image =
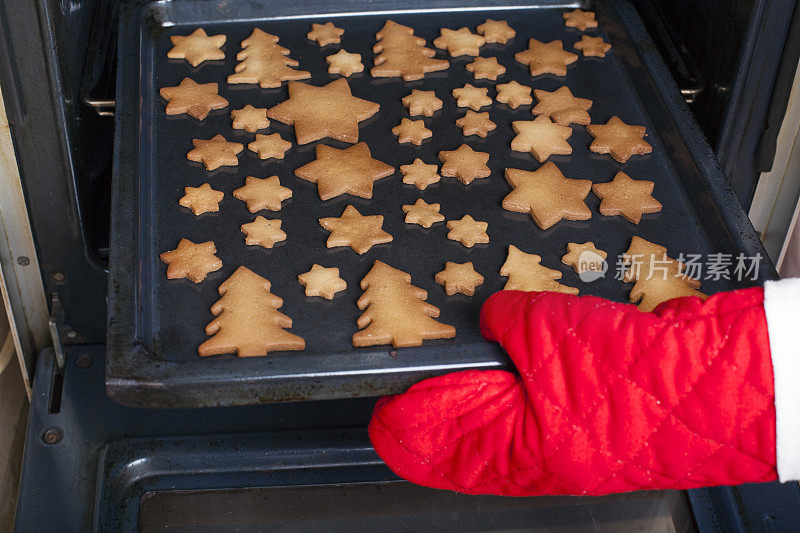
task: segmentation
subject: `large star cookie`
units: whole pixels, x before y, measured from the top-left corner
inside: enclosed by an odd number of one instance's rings
[[[225,58],[225,53],[219,49],[226,43],[226,35],[220,35],[208,36],[203,28],[198,28],[194,32],[187,36],[171,36],[170,39],[174,47],[168,51],[167,57],[171,59],[185,59],[191,66],[196,67],[206,60],[219,60]]]
[[[568,87],[564,86],[554,91],[550,92],[538,89],[533,91],[538,101],[536,106],[530,111],[535,115],[547,115],[556,123],[563,126],[568,126],[573,123],[587,125],[591,122],[588,112],[592,105],[592,100],[574,97],[572,93]]]
[[[515,189],[502,200],[502,208],[516,212],[529,213],[538,226],[544,230],[549,228],[562,219],[575,220],[588,220],[592,213],[584,201],[592,187],[591,180],[569,179],[564,176],[554,163],[548,161],[537,170],[532,172],[516,169],[507,169],[505,173],[506,180]]]
[[[455,150],[451,151],[439,151],[439,158],[442,162],[441,175],[447,177],[454,177],[460,180],[463,184],[468,185],[475,179],[488,177],[492,173],[487,165],[489,158],[489,153],[475,151],[467,145],[463,144]]]
[[[441,177],[438,173],[438,165],[434,164],[426,164],[420,158],[416,158],[412,164],[402,165],[399,167],[403,177],[403,183],[413,185],[424,191],[430,185],[439,181]]]
[[[530,39],[528,49],[524,51],[516,53],[514,58],[519,62],[528,65],[531,76],[536,76],[548,73],[560,76],[565,76],[567,72],[567,65],[574,63],[579,57],[575,54],[564,51],[562,41],[556,40],[546,43],[541,42],[535,39]]]
[[[201,162],[208,171],[214,170],[222,166],[238,166],[238,154],[244,149],[243,144],[227,141],[222,135],[218,134],[208,140],[200,139],[193,139],[192,142],[195,148],[187,153],[187,159],[196,162]]]
[[[211,110],[221,109],[228,105],[229,101],[218,95],[218,83],[212,83],[198,84],[187,77],[177,86],[161,88],[159,92],[162,98],[168,101],[165,111],[167,115],[173,115],[185,113],[199,120],[204,120]]]
[[[444,286],[446,294],[450,296],[456,293],[460,293],[469,296],[474,296],[475,288],[483,283],[484,279],[482,275],[476,272],[471,262],[461,263],[461,264],[447,261],[444,270],[439,272],[435,276],[435,281]]]
[[[320,225],[331,232],[326,244],[328,248],[343,246],[348,246],[359,254],[365,254],[373,245],[391,242],[393,239],[391,235],[382,230],[383,215],[361,215],[355,207],[348,205],[345,209],[341,217],[330,217],[319,219]]]
[[[212,241],[196,244],[185,238],[180,240],[176,249],[161,253],[159,257],[167,266],[167,279],[187,278],[196,284],[203,281],[209,273],[218,270],[222,267],[222,261],[215,255],[216,249]]]
[[[305,295],[309,297],[322,297],[331,300],[337,293],[346,289],[347,285],[346,281],[339,277],[339,268],[325,268],[318,264],[314,264],[310,271],[298,275],[298,280],[305,288]]]
[[[422,91],[414,88],[410,94],[402,98],[402,102],[412,116],[421,115],[429,117],[433,116],[434,112],[442,108],[443,101],[436,97],[434,91]]]
[[[448,233],[446,238],[460,242],[465,246],[470,248],[477,244],[484,244],[489,243],[489,237],[487,233],[488,222],[474,220],[470,215],[466,215],[459,220],[451,220],[447,222]]]
[[[477,32],[484,36],[486,43],[496,43],[505,44],[511,39],[515,37],[516,33],[507,23],[506,21],[496,21],[488,18],[486,21],[477,27]]]
[[[639,224],[642,214],[660,212],[663,206],[652,196],[654,181],[632,179],[623,172],[618,172],[611,182],[593,184],[592,190],[601,200],[599,208],[600,213],[606,216],[620,215],[631,223]]]
[[[446,49],[453,58],[462,55],[478,56],[480,52],[479,48],[484,45],[486,41],[484,36],[473,34],[468,28],[464,27],[457,30],[453,30],[445,28],[441,28],[441,35],[433,41],[435,47]]]
[[[338,79],[322,87],[313,86],[302,82],[291,81],[288,85],[289,98],[268,110],[268,117],[295,127],[295,133],[299,144],[304,144],[328,137],[351,143],[357,142],[359,137],[358,123],[374,115],[380,108],[379,104],[352,96],[348,82],[344,79]]]
[[[405,224],[417,224],[425,228],[429,228],[435,223],[444,221],[445,217],[440,212],[440,204],[436,203],[432,204],[427,203],[419,198],[413,205],[403,205],[402,208],[406,214],[405,219]]]
[[[368,199],[372,197],[374,181],[390,175],[395,171],[394,167],[372,158],[367,143],[362,142],[342,150],[321,144],[317,145],[316,152],[317,159],[295,170],[295,174],[300,178],[317,184],[319,196],[323,200],[327,200],[343,194],[350,194]]]
[[[224,196],[223,192],[212,189],[208,183],[204,183],[199,187],[185,187],[184,191],[185,195],[179,201],[179,205],[191,209],[194,214],[198,215],[209,212],[219,212],[219,203]]]
[[[624,163],[633,155],[640,155],[652,153],[652,146],[643,139],[647,129],[643,126],[628,125],[614,115],[605,125],[597,124],[586,125],[586,130],[595,138],[589,147],[592,152],[604,154],[609,154],[620,163]]]
[[[569,294],[578,294],[578,289],[560,284],[556,280],[561,279],[563,274],[559,271],[545,267],[540,264],[541,259],[539,255],[525,253],[510,244],[507,258],[500,270],[500,275],[509,278],[503,290],[517,290],[529,292],[540,291],[559,292]]]
[[[567,155],[572,153],[572,149],[566,139],[570,137],[572,132],[571,128],[553,123],[546,115],[539,115],[532,121],[512,121],[512,127],[517,135],[511,142],[511,149],[515,151],[530,152],[539,162],[543,162],[552,155]]]
[[[281,209],[281,203],[292,196],[292,192],[289,188],[281,186],[278,176],[272,176],[263,179],[249,176],[246,179],[245,185],[233,191],[233,196],[238,199],[244,202],[251,214],[261,210],[269,210],[276,211]]]

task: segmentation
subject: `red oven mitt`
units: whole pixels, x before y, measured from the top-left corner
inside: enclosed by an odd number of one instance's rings
[[[643,489],[674,489],[800,478],[800,279],[769,282],[763,287],[716,294],[704,302],[694,296],[662,303],[653,313],[642,313],[633,305],[614,303],[597,297],[505,291],[493,295],[483,306],[480,325],[484,336],[504,347],[518,371],[464,371],[422,381],[401,395],[383,398],[377,404],[368,431],[377,453],[397,475],[422,485],[466,493],[523,496],[552,494],[595,495]]]

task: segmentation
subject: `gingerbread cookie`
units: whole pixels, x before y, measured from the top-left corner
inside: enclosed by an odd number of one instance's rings
[[[468,136],[473,135],[477,135],[483,138],[487,136],[488,132],[493,130],[496,128],[496,124],[490,120],[488,112],[479,113],[469,110],[466,114],[455,122],[462,130],[463,135]]]
[[[578,294],[578,289],[564,285],[558,282],[563,275],[560,271],[545,267],[540,264],[541,259],[539,255],[525,253],[511,244],[508,248],[508,256],[500,270],[500,276],[507,276],[508,280],[503,290],[536,291],[542,291],[557,292],[569,294]]]
[[[290,149],[292,145],[289,141],[285,141],[277,132],[269,135],[260,134],[256,134],[254,141],[248,144],[248,149],[257,154],[260,159],[264,160],[273,158],[276,159],[283,159],[286,151]]]
[[[425,164],[421,159],[416,158],[412,164],[403,165],[399,167],[403,177],[403,183],[414,185],[421,190],[425,190],[430,185],[439,181],[441,178],[438,173],[438,165],[434,164]]]
[[[539,162],[543,162],[553,154],[562,155],[572,154],[572,149],[566,139],[570,137],[572,132],[571,128],[553,123],[546,115],[539,115],[532,121],[512,121],[512,127],[517,136],[511,141],[511,149],[515,151],[530,152]]]
[[[447,50],[451,57],[455,57],[463,55],[478,56],[480,47],[484,45],[486,41],[484,36],[473,34],[468,28],[464,27],[457,30],[453,30],[445,28],[441,28],[441,35],[433,41],[434,46]]]
[[[185,113],[199,120],[204,120],[211,110],[221,109],[229,105],[229,101],[218,95],[218,87],[217,83],[198,84],[186,76],[178,86],[160,88],[159,94],[168,102],[165,110],[167,115],[173,115]]]
[[[254,133],[260,130],[268,127],[270,123],[267,117],[265,108],[256,108],[249,104],[240,109],[231,111],[232,125],[232,129],[242,129],[250,133]]]
[[[473,74],[476,79],[487,79],[493,81],[506,72],[506,68],[499,64],[496,57],[476,57],[474,61],[466,65],[466,69]]]
[[[226,43],[226,35],[220,35],[208,36],[203,28],[198,28],[188,36],[171,36],[170,39],[174,47],[168,51],[167,57],[171,59],[185,59],[191,66],[196,67],[206,60],[220,60],[225,58],[225,54],[220,48]]]
[[[497,92],[496,100],[507,105],[513,109],[523,105],[529,105],[532,103],[531,88],[520,84],[514,81],[504,84],[499,84],[496,86]]]
[[[442,108],[443,101],[436,97],[434,91],[423,91],[414,89],[410,94],[402,98],[403,105],[408,108],[409,114],[413,116],[418,115],[429,117],[433,116],[434,112]]]
[[[298,144],[304,144],[328,137],[351,143],[357,142],[359,137],[358,123],[374,115],[380,108],[379,104],[352,96],[348,82],[344,79],[338,79],[320,88],[301,82],[290,82],[288,86],[289,98],[268,110],[268,117],[295,127],[295,132]]]
[[[602,272],[602,263],[607,257],[607,253],[596,248],[593,242],[590,241],[582,244],[574,243],[568,243],[567,246],[568,253],[563,256],[561,260],[564,264],[571,266],[577,274],[581,274],[590,271]]]
[[[628,125],[614,115],[605,125],[593,124],[587,125],[586,130],[595,138],[589,147],[592,152],[603,154],[610,154],[617,162],[624,163],[633,155],[644,155],[652,152],[652,146],[643,139],[647,129],[643,126]]]
[[[449,65],[448,60],[434,59],[435,51],[425,47],[425,40],[415,36],[412,28],[388,20],[380,31],[376,35],[377,42],[373,49],[376,54],[373,67],[370,72],[373,77],[396,77],[400,76],[406,81],[410,81],[422,79],[425,73],[447,69]]]
[[[639,224],[642,214],[661,212],[662,206],[652,195],[654,187],[654,182],[646,180],[633,180],[623,172],[618,172],[611,182],[592,184],[592,192],[601,199],[599,209],[600,213],[606,216],[620,215],[631,223]]]
[[[328,248],[343,246],[348,246],[359,254],[365,254],[373,245],[391,242],[393,239],[391,235],[382,230],[383,215],[361,215],[354,206],[348,204],[341,217],[327,217],[319,220],[321,226],[331,232],[326,244]]]
[[[278,176],[272,176],[262,179],[251,176],[246,177],[245,185],[233,191],[233,196],[238,199],[244,202],[251,213],[255,213],[261,210],[266,210],[277,211],[281,209],[281,205],[284,200],[292,197],[292,190],[288,188],[281,186]]]
[[[323,201],[345,194],[349,194],[368,199],[372,197],[373,183],[377,180],[395,173],[394,167],[372,158],[369,148],[365,142],[360,143],[342,150],[321,144],[317,144],[315,160],[295,170],[295,176],[318,185],[318,194]]]
[[[331,74],[340,74],[347,77],[355,73],[363,72],[364,67],[361,61],[361,54],[349,53],[342,49],[335,54],[325,57],[328,64],[328,72]]]
[[[320,47],[329,45],[330,44],[339,44],[341,41],[341,37],[344,33],[344,29],[338,28],[331,21],[324,24],[312,23],[312,30],[308,32],[307,37],[310,40],[315,40]]]
[[[167,264],[167,279],[187,278],[194,283],[201,283],[209,273],[219,270],[222,266],[221,260],[215,255],[216,249],[212,241],[196,244],[185,238],[180,240],[176,249],[161,253],[159,257],[163,263]]]
[[[556,40],[546,43],[541,42],[535,39],[530,39],[528,49],[524,51],[515,54],[515,59],[519,62],[529,66],[531,76],[537,76],[548,73],[560,76],[566,76],[567,70],[567,66],[577,61],[578,55],[564,51],[562,41]]]
[[[298,275],[298,280],[305,288],[305,295],[309,297],[322,297],[331,301],[337,293],[347,289],[347,284],[345,280],[339,277],[339,268],[325,268],[318,264],[314,264],[310,271]]]
[[[431,130],[427,129],[423,121],[421,120],[412,120],[407,118],[403,118],[400,124],[392,128],[391,132],[397,136],[398,136],[398,143],[411,143],[420,146],[423,140],[429,138],[433,135]]]
[[[475,220],[469,215],[465,215],[462,219],[448,221],[446,225],[449,231],[446,238],[460,242],[465,246],[470,248],[477,244],[485,244],[489,242],[489,237],[486,231],[489,223]]]
[[[507,42],[515,37],[516,33],[507,23],[506,21],[496,21],[488,18],[486,21],[477,27],[477,32],[484,37],[486,43],[495,43],[506,44]]]
[[[219,203],[224,196],[223,192],[212,189],[208,183],[204,183],[199,187],[185,187],[184,191],[185,195],[179,200],[179,205],[191,209],[195,215],[199,215],[209,212],[219,212]]]
[[[604,42],[602,37],[592,37],[584,35],[579,42],[575,43],[574,48],[580,50],[585,57],[598,57],[603,58],[611,48],[611,44]]]
[[[238,155],[244,148],[242,144],[233,142],[229,142],[221,135],[219,134],[207,140],[199,139],[191,139],[195,148],[187,153],[187,159],[196,162],[201,162],[208,171],[214,170],[222,166],[238,166]]]
[[[505,173],[506,180],[515,189],[502,200],[502,207],[507,210],[529,214],[541,229],[546,230],[562,219],[573,220],[588,220],[592,213],[584,202],[593,184],[590,180],[569,179],[564,176],[554,163],[548,162],[533,172],[516,169],[507,169]]]
[[[466,84],[464,87],[455,89],[451,92],[456,99],[458,107],[468,107],[476,111],[492,103],[491,99],[488,95],[488,88],[483,88],[475,87],[470,84]]]
[[[405,219],[405,224],[417,224],[425,228],[429,228],[435,223],[444,221],[445,217],[440,214],[440,204],[436,203],[432,204],[427,203],[420,198],[412,205],[403,205],[402,208],[406,214]]]
[[[471,262],[461,263],[461,264],[447,261],[444,270],[439,272],[435,276],[435,281],[444,286],[446,294],[450,296],[456,293],[460,293],[469,296],[474,296],[475,288],[483,283],[484,277],[475,270]]]
[[[590,28],[594,28],[598,26],[598,24],[595,18],[595,13],[591,11],[584,11],[576,8],[575,10],[562,14],[565,21],[565,26],[568,27],[575,28],[581,31],[585,31]]]
[[[227,77],[228,84],[257,84],[262,88],[275,88],[281,86],[282,81],[306,79],[311,77],[310,72],[293,69],[300,63],[288,57],[289,50],[277,44],[279,39],[276,35],[266,33],[256,27],[250,36],[241,43],[242,49],[237,55],[238,63],[235,68],[234,73]]]
[[[532,110],[532,114],[549,116],[553,121],[562,126],[568,126],[573,123],[584,125],[588,125],[590,122],[588,111],[593,104],[592,100],[574,97],[572,93],[568,87],[564,86],[552,92],[536,89],[534,93],[538,101],[536,106]]]
[[[267,219],[262,216],[257,216],[252,222],[241,225],[241,230],[245,235],[245,244],[252,246],[261,246],[268,249],[272,248],[278,242],[286,240],[287,234],[280,229],[282,221],[278,219]]]
[[[491,172],[487,165],[489,158],[489,154],[484,152],[479,152],[464,144],[452,151],[439,151],[439,158],[442,162],[441,175],[447,177],[454,177],[460,180],[464,185],[469,185],[474,179],[490,177]]]

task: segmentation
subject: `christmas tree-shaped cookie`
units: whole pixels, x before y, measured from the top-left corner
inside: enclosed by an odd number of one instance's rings
[[[405,81],[409,81],[422,79],[425,73],[447,69],[449,65],[448,60],[434,59],[435,50],[425,47],[425,40],[414,35],[413,29],[388,20],[384,26],[376,35],[377,43],[372,49],[377,55],[374,61],[375,66],[370,70],[372,77],[402,77]]]
[[[284,330],[292,326],[292,319],[276,310],[282,306],[283,300],[270,292],[271,285],[269,281],[244,267],[240,267],[218,288],[221,298],[211,306],[211,312],[216,318],[206,326],[206,334],[213,336],[198,347],[199,355],[206,356],[236,353],[239,357],[263,356],[272,351],[301,350],[305,348],[305,341],[300,337]]]
[[[263,88],[271,88],[280,87],[282,81],[306,79],[311,77],[309,72],[297,70],[290,68],[298,66],[298,62],[288,57],[289,50],[277,44],[278,37],[255,28],[250,36],[241,43],[242,49],[237,56],[238,63],[235,68],[235,73],[229,76],[227,80],[229,84],[258,84]]]
[[[411,276],[380,261],[375,261],[373,267],[362,280],[360,285],[364,292],[357,302],[358,308],[364,311],[357,321],[357,326],[362,329],[353,335],[353,346],[364,346],[392,344],[396,347],[419,346],[425,339],[450,338],[455,337],[455,327],[434,320],[440,313],[438,308],[424,301],[427,297],[426,291],[411,284]]]

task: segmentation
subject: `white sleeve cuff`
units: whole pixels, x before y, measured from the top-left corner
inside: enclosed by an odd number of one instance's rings
[[[780,481],[800,480],[800,278],[790,278],[777,281],[767,281],[764,285],[764,307],[766,318],[774,377],[775,408],[776,416],[776,457],[777,471]]]

